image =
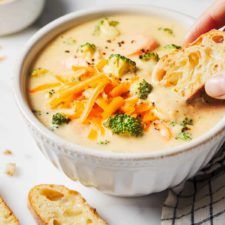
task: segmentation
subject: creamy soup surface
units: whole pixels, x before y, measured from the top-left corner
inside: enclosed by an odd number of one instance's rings
[[[151,16],[134,14],[123,14],[95,20],[76,26],[61,34],[48,44],[38,56],[32,66],[28,87],[30,105],[34,113],[43,124],[60,136],[69,141],[83,146],[105,151],[124,152],[140,152],[155,151],[185,143],[203,134],[213,127],[223,117],[225,110],[223,103],[214,102],[210,100],[201,98],[188,106],[181,97],[169,89],[151,84],[151,73],[159,58],[180,46],[187,28],[175,21]],[[114,121],[119,114],[120,123]],[[114,126],[120,125],[125,123],[123,128]],[[99,75],[99,79],[92,78]],[[123,88],[114,89],[119,86]],[[85,83],[90,78],[90,82]],[[127,122],[127,118],[131,120]]]

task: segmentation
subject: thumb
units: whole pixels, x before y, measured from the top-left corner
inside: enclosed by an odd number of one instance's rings
[[[218,99],[225,99],[225,74],[221,75],[216,75],[211,78],[206,82],[205,86],[205,90],[207,94],[211,97]]]

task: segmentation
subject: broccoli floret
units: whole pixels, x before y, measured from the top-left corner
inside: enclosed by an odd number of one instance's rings
[[[52,120],[52,125],[54,126],[58,126],[63,125],[69,123],[70,119],[65,115],[61,113],[57,113],[53,115]]]
[[[180,46],[173,44],[167,44],[169,45],[165,45],[164,48],[164,49],[168,50],[172,50],[181,49],[181,46]]]
[[[106,121],[105,126],[112,130],[112,133],[115,134],[123,136],[128,136],[139,137],[143,135],[143,126],[141,121],[140,118],[135,118],[126,114],[117,114],[113,116],[112,116]]]
[[[77,52],[84,56],[93,56],[96,50],[96,46],[95,45],[88,42],[85,42],[87,43],[81,45],[78,49]]]
[[[148,96],[151,92],[153,88],[152,85],[145,80],[144,79],[138,84],[137,93],[137,94],[139,98],[144,100],[147,99]]]
[[[107,18],[103,18],[105,19],[100,20],[98,24],[97,25],[94,30],[93,35],[97,36],[101,36],[106,37],[113,38],[119,35],[120,33],[118,29],[115,27],[120,23],[117,21],[112,21]]]
[[[105,68],[105,72],[109,74],[111,74],[117,77],[120,77],[129,72],[135,72],[136,70],[136,63],[128,58],[125,57],[119,54],[113,54],[109,56],[108,62]]]
[[[146,53],[142,55],[139,56],[140,59],[144,61],[154,60],[154,61],[158,62],[159,60],[159,55],[157,53],[151,52],[147,52],[149,53]]]

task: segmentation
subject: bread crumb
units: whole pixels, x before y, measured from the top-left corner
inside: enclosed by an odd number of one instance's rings
[[[8,163],[6,166],[6,168],[5,173],[9,176],[14,176],[16,171],[16,164],[14,163]]]
[[[7,149],[2,153],[5,155],[12,155],[12,151],[8,149]]]

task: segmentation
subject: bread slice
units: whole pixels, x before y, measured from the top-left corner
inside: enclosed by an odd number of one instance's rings
[[[29,207],[37,220],[38,224],[43,225],[105,225],[107,224],[104,220],[100,218],[95,209],[91,208],[78,192],[69,189],[63,186],[59,185],[51,185],[43,184],[34,187],[30,191],[28,197],[28,201]]]
[[[0,196],[0,225],[18,225],[20,224],[18,220],[11,210]]]
[[[172,89],[187,100],[192,99],[203,88],[206,81],[212,76],[218,73],[225,72],[225,32],[218,30],[212,30],[201,36],[195,41],[186,47],[181,49],[176,50],[169,54],[162,57],[154,69],[152,76],[153,82]]]

